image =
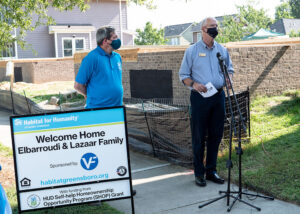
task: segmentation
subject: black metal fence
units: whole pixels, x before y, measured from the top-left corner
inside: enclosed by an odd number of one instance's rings
[[[130,146],[135,149],[142,151],[146,153],[151,153],[155,156],[181,165],[192,165],[192,150],[190,122],[191,115],[190,112],[190,103],[188,99],[177,99],[158,98],[154,99],[125,99],[124,102],[126,109],[129,139]],[[250,135],[250,121],[249,98],[249,91],[246,91],[236,94],[236,96],[245,124],[247,130],[246,132],[242,130],[242,136],[246,137]],[[229,109],[228,99],[226,99],[226,115],[224,119],[224,139],[228,139],[229,135],[231,116]],[[237,106],[235,102],[232,102],[232,106],[235,119],[234,127],[238,127],[239,119],[239,114]],[[220,149],[226,147],[226,140],[224,140],[221,145]],[[230,100],[234,101],[232,95]]]

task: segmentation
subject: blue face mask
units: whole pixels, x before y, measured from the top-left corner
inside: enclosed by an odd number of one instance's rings
[[[120,48],[121,46],[121,41],[119,38],[115,40],[112,40],[112,43],[110,44],[114,50],[116,50]]]

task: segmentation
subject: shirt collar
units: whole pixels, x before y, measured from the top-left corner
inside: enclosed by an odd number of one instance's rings
[[[216,42],[214,41],[212,48],[210,48],[202,41],[204,40],[200,40],[200,43],[203,48],[212,49],[214,49],[216,45]]]
[[[96,50],[97,50],[99,54],[103,56],[107,56],[111,57],[115,55],[115,53],[116,52],[112,51],[111,55],[109,55],[99,46],[97,46]]]

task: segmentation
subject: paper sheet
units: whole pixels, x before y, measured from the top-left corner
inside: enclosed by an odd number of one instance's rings
[[[209,97],[210,97],[217,93],[218,92],[216,88],[215,88],[211,82],[209,82],[205,85],[207,89],[207,92],[203,93],[205,92],[200,92],[201,95],[206,98]]]

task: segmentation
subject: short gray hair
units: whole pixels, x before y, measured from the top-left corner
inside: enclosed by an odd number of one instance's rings
[[[200,23],[200,31],[202,35],[202,29],[205,25],[206,26],[208,18],[209,19],[213,19],[217,20],[213,17],[207,17],[203,19]]]
[[[111,33],[114,33],[115,31],[115,29],[113,27],[109,26],[106,26],[102,27],[97,30],[96,37],[96,41],[98,46],[102,45],[103,44],[103,40],[106,39],[110,39],[111,35]]]

